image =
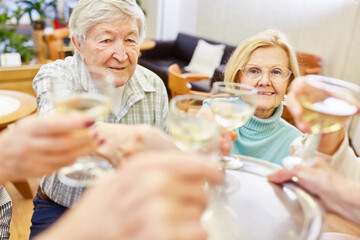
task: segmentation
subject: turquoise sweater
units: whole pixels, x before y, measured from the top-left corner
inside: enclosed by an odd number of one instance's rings
[[[232,154],[239,154],[254,157],[262,159],[281,165],[281,161],[284,157],[289,155],[289,146],[293,140],[302,134],[299,130],[281,118],[283,108],[282,104],[276,108],[274,113],[269,119],[261,119],[254,116],[243,126],[235,130],[238,135],[238,139],[233,143],[231,151]]]

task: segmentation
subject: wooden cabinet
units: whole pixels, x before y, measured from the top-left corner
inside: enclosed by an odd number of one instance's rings
[[[30,94],[34,96],[36,96],[35,92],[33,90],[32,86],[32,82],[37,73],[42,65],[43,64],[34,64],[32,65],[24,65],[17,67],[0,67],[0,90],[12,90],[24,92]]]

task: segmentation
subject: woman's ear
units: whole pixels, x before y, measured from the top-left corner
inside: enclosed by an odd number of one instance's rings
[[[288,81],[287,86],[285,93],[286,94],[289,92],[290,88],[290,86],[293,80],[294,80],[294,76],[292,73]]]

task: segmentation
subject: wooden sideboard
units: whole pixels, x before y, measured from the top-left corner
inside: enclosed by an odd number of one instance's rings
[[[16,67],[0,67],[0,90],[12,90],[24,92],[30,94],[34,96],[36,96],[35,92],[33,90],[32,85],[32,81],[42,65],[43,64],[34,64],[30,65],[24,65]]]

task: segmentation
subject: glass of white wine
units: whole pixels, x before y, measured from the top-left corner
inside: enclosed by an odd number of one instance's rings
[[[312,158],[315,154],[322,134],[340,130],[351,117],[358,112],[358,108],[360,105],[360,87],[357,85],[346,81],[319,75],[308,75],[301,77],[305,78],[305,87],[299,99],[300,104],[303,108],[302,119],[310,126],[312,133],[308,137],[303,150],[300,154],[300,156],[290,156],[283,159],[283,165],[288,168],[292,168],[296,164],[302,164],[313,165]]]
[[[174,140],[176,145],[183,151],[201,153],[211,153],[214,149],[214,147],[219,139],[219,129],[212,115],[206,114],[201,114],[200,111],[205,98],[197,95],[180,95],[170,99],[170,110],[167,124],[169,133]]]
[[[89,66],[84,74],[85,74],[84,78],[80,80],[82,82],[69,86],[68,82],[62,80],[61,74],[53,77],[51,80],[51,97],[56,113],[61,114],[85,114],[94,118],[98,121],[102,121],[109,115],[111,108],[111,98],[114,88],[114,80],[113,75],[102,68]],[[77,187],[85,187],[91,184],[95,178],[103,174],[113,168],[110,162],[100,157],[87,155],[79,157],[74,163],[59,170],[57,174],[60,181],[67,185]]]
[[[211,98],[210,101],[210,107],[213,113],[218,124],[229,131],[232,131],[244,125],[251,117],[254,113],[256,109],[257,103],[257,90],[253,87],[246,85],[238,83],[215,82],[212,87],[210,94]],[[238,169],[242,167],[243,163],[239,159],[229,156],[223,156],[222,159],[225,169]]]
[[[171,99],[170,104],[170,110],[167,123],[169,132],[175,143],[181,150],[188,152],[193,152],[207,155],[210,161],[216,161],[216,156],[218,153],[218,149],[220,134],[220,128],[215,120],[212,111],[204,111],[202,106],[206,98],[195,95],[180,95]],[[202,218],[202,224],[208,234],[208,239],[226,239],[233,240],[238,239],[237,225],[234,223],[238,220],[236,215],[227,204],[225,192],[211,186],[205,185],[210,195],[210,202]]]

